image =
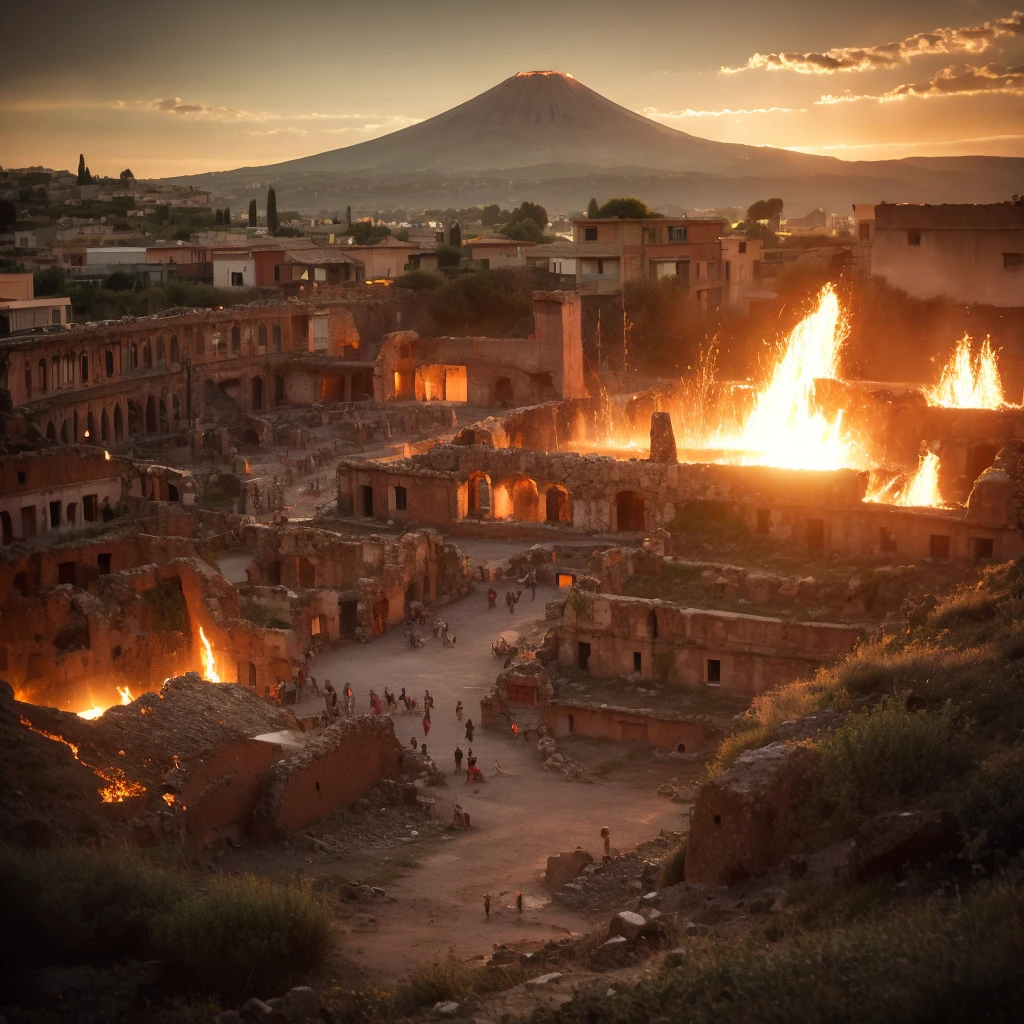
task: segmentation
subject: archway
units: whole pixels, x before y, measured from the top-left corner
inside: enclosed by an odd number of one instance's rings
[[[170,339],[170,360],[171,364],[176,364],[180,362],[180,356],[178,339],[176,335],[172,335]]]
[[[93,445],[97,444],[98,440],[96,433],[93,413],[91,410],[87,412],[86,423],[86,435],[85,439],[89,444]]]
[[[642,531],[645,527],[645,495],[630,491],[618,492],[616,499],[616,508],[617,516],[616,529],[620,532]]]
[[[126,370],[130,371],[138,368],[138,347],[134,342],[128,345],[126,353]]]
[[[153,396],[149,396],[146,404],[145,423],[145,429],[147,434],[155,434],[158,429],[158,413],[156,400]]]
[[[40,391],[45,393],[47,390],[47,365],[45,359],[40,359],[38,363],[38,384]]]
[[[108,442],[109,438],[109,419],[106,408],[101,411],[100,424],[100,438],[101,442]]]
[[[31,364],[26,363],[24,371],[24,380],[26,396],[27,401],[31,399],[33,387]]]
[[[252,397],[252,404],[251,406],[254,411],[259,411],[263,409],[263,383],[262,378],[257,376],[253,378],[251,383]],[[265,328],[261,325],[261,329],[265,332]]]
[[[261,323],[258,326],[258,346],[260,350],[265,351],[267,346],[268,338],[267,329],[265,324]]]
[[[2,543],[6,545],[13,542],[13,529],[11,517],[8,511],[2,511],[0,514],[0,528],[2,528]]]
[[[547,522],[571,522],[571,512],[568,493],[566,489],[558,485],[553,485],[548,488],[545,497],[545,517]]]
[[[521,521],[536,522],[539,518],[539,495],[537,485],[531,478],[516,478],[509,486],[513,517]]]
[[[240,329],[237,325],[231,328],[231,352],[236,355],[240,353],[241,343],[241,334]]]
[[[56,430],[52,420],[48,422],[46,430],[46,436],[49,441],[56,443]]]
[[[159,414],[160,432],[164,434],[169,433],[169,419],[166,401],[165,399],[161,399],[159,403]]]
[[[65,419],[61,425],[60,432],[60,436],[62,443],[68,443],[69,432],[68,427],[68,420]]]
[[[272,336],[273,334],[273,348],[276,353],[282,351],[282,338],[281,325],[276,322],[273,326]]]
[[[492,511],[491,502],[491,482],[489,477],[481,471],[475,471],[470,476],[467,482],[467,515],[472,516],[489,517]]]
[[[500,405],[508,405],[513,403],[514,399],[514,392],[511,379],[506,377],[500,377],[495,381],[494,396],[495,404]]]
[[[88,383],[89,375],[89,359],[88,354],[83,352],[80,358],[80,382],[84,385]]]
[[[161,367],[165,365],[165,344],[162,336],[159,336],[156,340],[156,364]]]
[[[124,428],[123,415],[119,404],[115,406],[113,418],[114,439],[115,443],[119,442],[123,439],[124,433]]]
[[[146,342],[143,347],[143,368],[147,369],[152,368],[152,351],[150,343]]]

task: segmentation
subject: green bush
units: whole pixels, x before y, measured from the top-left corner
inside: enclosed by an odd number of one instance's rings
[[[668,855],[660,865],[656,888],[660,889],[684,881],[684,877],[686,842],[685,837]]]
[[[953,803],[953,809],[967,841],[966,846],[973,862],[985,862],[984,866],[993,867],[1024,848],[1024,748],[1018,747],[1000,753],[981,764],[957,790]]]
[[[395,279],[395,286],[418,291],[439,289],[444,283],[443,279],[438,275],[422,270],[411,270]]]
[[[240,617],[264,628],[273,629],[290,629],[292,624],[281,618],[268,609],[254,601],[248,601],[241,604],[240,611]]]
[[[867,712],[850,716],[842,727],[817,744],[821,756],[820,779],[824,798],[837,806],[842,815],[851,818],[860,813],[874,813],[926,795],[965,773],[971,765],[973,756],[969,741],[964,734],[962,718],[951,703],[936,712],[907,710],[905,698],[898,696],[886,699]]]

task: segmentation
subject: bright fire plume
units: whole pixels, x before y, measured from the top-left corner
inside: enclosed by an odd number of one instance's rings
[[[223,682],[217,672],[215,660],[211,645],[206,636],[202,627],[200,626],[199,631],[200,639],[203,646],[201,652],[203,667],[203,678],[209,681],[218,683]]]
[[[938,384],[925,390],[925,395],[929,405],[954,408],[1000,409],[1007,405],[1003,392],[996,353],[991,348],[990,339],[986,337],[979,349],[977,356],[973,355],[971,337],[966,334],[959,342],[949,360],[942,370]]]
[[[900,476],[893,477],[883,484],[869,491],[863,500],[873,502],[905,507],[938,507],[944,504],[939,487],[938,476],[940,461],[936,454],[929,452],[921,458],[918,470],[903,488],[899,488]]]

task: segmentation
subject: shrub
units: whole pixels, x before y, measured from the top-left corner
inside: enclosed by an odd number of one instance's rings
[[[417,291],[430,290],[441,287],[444,283],[443,279],[437,275],[424,270],[411,270],[395,279],[395,286]]]
[[[908,711],[905,699],[898,696],[886,699],[868,712],[851,716],[841,728],[820,742],[822,795],[837,806],[841,814],[847,817],[889,809],[900,802],[921,797],[964,773],[972,762],[971,748],[962,730],[963,724],[953,705],[947,704],[938,712]]]
[[[684,837],[662,862],[659,869],[656,888],[660,889],[684,881],[686,840]]]
[[[281,618],[268,609],[254,601],[247,601],[240,606],[240,617],[264,628],[275,629],[290,629],[292,624]]]
[[[1024,748],[1018,747],[996,755],[980,765],[957,791],[953,805],[959,823],[967,839],[967,846],[973,861],[987,861],[989,867],[1024,848]]]

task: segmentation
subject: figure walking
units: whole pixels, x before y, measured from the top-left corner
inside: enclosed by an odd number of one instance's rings
[[[491,901],[491,897],[489,893],[484,895],[484,904],[485,916],[488,921],[490,919]]]
[[[492,587],[488,589],[487,593],[488,605],[488,609],[493,609],[496,607],[497,593]]]
[[[463,757],[463,752],[460,747],[457,746],[454,751],[455,771],[456,774],[460,774]]]
[[[467,722],[465,730],[465,736],[469,743],[473,742],[474,727],[472,719],[467,719]]]

